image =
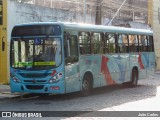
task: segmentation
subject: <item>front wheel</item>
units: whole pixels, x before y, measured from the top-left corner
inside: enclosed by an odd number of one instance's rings
[[[92,75],[88,74],[86,74],[85,76],[84,74],[82,85],[82,94],[83,96],[87,96],[91,93],[92,87],[92,82],[91,84],[92,79]]]

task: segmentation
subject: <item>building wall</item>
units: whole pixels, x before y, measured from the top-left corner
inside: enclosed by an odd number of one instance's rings
[[[7,65],[2,69],[0,68],[2,71],[3,69],[3,76],[7,77],[7,79],[5,79],[5,82],[1,81],[0,82],[1,83],[5,83],[5,84],[9,82],[8,80],[9,76],[8,72],[5,71],[8,70],[9,70],[9,53],[10,49],[9,49],[11,34],[12,28],[17,24],[19,24],[31,22],[46,22],[55,20],[69,22],[73,22],[84,21],[83,13],[76,13],[75,11],[71,12],[70,12],[66,10],[62,10],[54,8],[49,8],[41,6],[37,6],[30,4],[19,3],[11,0],[8,0],[7,20],[7,38],[8,42],[7,46],[8,50],[6,51],[7,53],[5,58],[8,59]],[[85,18],[86,23],[89,23],[94,24],[95,22],[95,16],[90,14],[86,14],[86,20]],[[6,74],[8,75],[5,75]]]
[[[8,0],[8,34],[8,41],[10,38],[11,31],[14,25],[23,23],[34,22],[41,22],[46,21],[44,22],[56,20],[60,21],[71,22],[85,21],[84,20],[83,13],[77,13],[74,11],[71,12],[67,10],[65,10],[54,8],[49,8],[41,6],[35,5],[37,6],[30,4],[18,3],[11,0]],[[86,15],[86,20],[85,18],[86,23],[90,23],[93,24],[95,23],[95,15],[87,14]]]
[[[152,0],[153,4],[153,8],[152,12],[153,16],[152,15],[153,21],[152,19],[152,24],[154,35],[154,40],[155,48],[157,63],[157,69],[160,69],[160,0]]]

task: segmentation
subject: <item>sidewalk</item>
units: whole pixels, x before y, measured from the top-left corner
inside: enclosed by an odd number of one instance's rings
[[[20,94],[15,93],[11,93],[10,88],[10,86],[8,85],[4,85],[0,84],[0,100],[3,100],[8,98],[12,98],[20,96]]]

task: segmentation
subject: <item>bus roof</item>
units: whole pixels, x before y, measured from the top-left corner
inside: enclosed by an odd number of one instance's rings
[[[107,26],[99,25],[85,24],[77,23],[61,22],[34,22],[30,23],[26,23],[17,25],[14,27],[23,26],[38,25],[50,25],[54,24],[52,25],[57,24],[61,25],[65,28],[64,29],[73,31],[74,30],[88,32],[86,31],[95,32],[101,32],[116,33],[132,34],[148,35],[153,35],[153,31],[152,31],[148,29],[143,29],[127,28],[123,27]]]
[[[138,34],[149,35],[153,35],[153,31],[152,31],[148,29],[142,29],[128,28],[122,27],[108,26],[98,25],[82,24],[76,24],[68,23],[64,23],[64,27],[67,29],[71,29],[75,30],[86,31],[101,32],[117,33],[133,34]]]

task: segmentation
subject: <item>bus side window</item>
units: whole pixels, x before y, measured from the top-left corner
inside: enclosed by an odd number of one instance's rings
[[[92,39],[91,40],[92,54],[103,54],[104,52],[104,48],[105,48],[104,44],[104,40],[103,37],[104,39],[104,34],[102,33],[92,33],[91,36]]]
[[[147,36],[142,35],[140,36],[139,37],[139,48],[140,52],[147,52]]]
[[[116,53],[116,38],[115,34],[110,33],[106,33],[105,37],[106,35],[106,49],[107,53]]]
[[[118,41],[119,53],[127,53],[128,51],[128,39],[127,35],[123,35],[119,34],[118,37]]]
[[[154,52],[154,47],[153,36],[148,36],[148,52]]]
[[[91,40],[90,33],[88,32],[79,32],[79,40],[80,54],[84,55],[82,54],[91,54]]]
[[[138,52],[138,40],[137,35],[129,35],[129,44],[130,52]]]
[[[72,64],[76,62],[78,62],[79,57],[78,50],[78,45],[77,36],[73,35],[69,35],[68,37],[68,35],[64,37],[65,43],[64,44],[64,48],[65,60],[65,64]]]

